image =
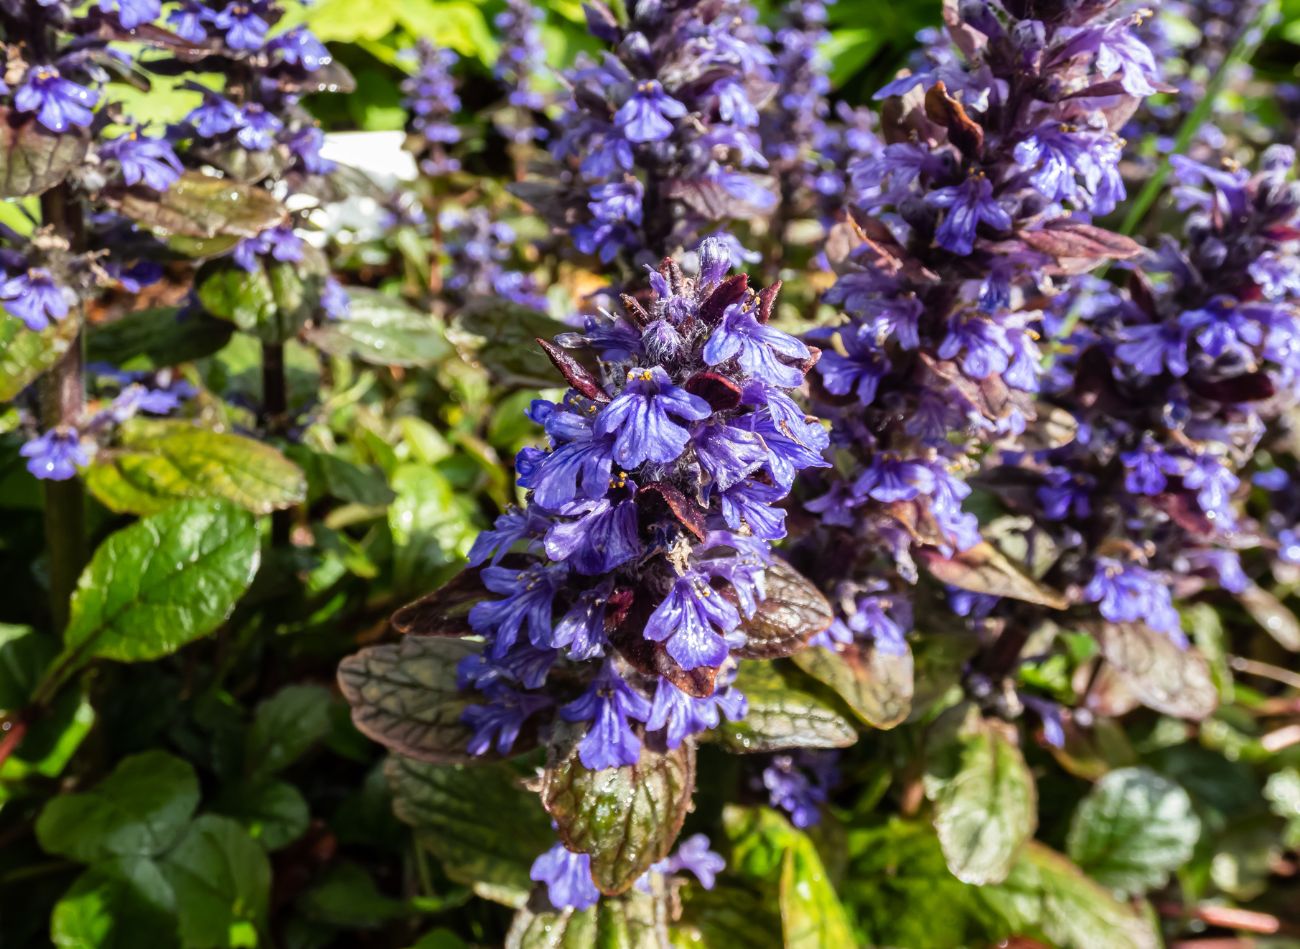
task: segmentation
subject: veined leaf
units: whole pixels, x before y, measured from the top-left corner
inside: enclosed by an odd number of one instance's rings
[[[998,723],[983,719],[975,709],[958,707],[939,720],[927,739],[924,791],[935,807],[934,823],[950,870],[961,881],[979,886],[1005,880],[1025,842],[1032,837],[1037,825],[1037,801],[1034,780],[1011,734]]]
[[[261,555],[253,516],[221,501],[182,501],[165,511],[118,531],[101,544],[80,579],[71,603],[71,617],[65,636],[65,651],[81,662],[97,657],[127,662],[157,659],[214,630],[227,618],[255,575]]]
[[[438,858],[450,878],[473,887],[480,896],[516,907],[522,907],[533,884],[529,878],[531,863],[554,843],[554,833],[535,795],[522,788],[519,775],[506,764],[458,766],[437,765],[391,755],[384,769],[394,797],[394,813],[415,829],[419,842]]]
[[[542,803],[556,823],[559,836],[569,849],[590,854],[593,880],[601,891],[612,896],[627,891],[652,864],[667,857],[678,835],[690,805],[695,782],[695,746],[689,738],[675,750],[660,753],[643,746],[640,759],[635,765],[596,771],[588,770],[579,760],[576,741],[560,740],[543,775]]]
[[[864,723],[876,728],[889,729],[903,723],[911,709],[913,690],[913,660],[910,648],[905,643],[901,651],[883,650],[874,645],[863,646],[852,644],[835,651],[819,648],[808,649],[793,655],[793,660],[803,671],[832,689]]]
[[[473,695],[462,695],[457,684],[457,667],[462,658],[479,653],[483,646],[462,640],[426,637],[407,637],[397,643],[368,647],[340,663],[338,679],[343,695],[352,707],[353,722],[361,732],[402,755],[430,762],[449,763],[472,760],[466,748],[474,731],[460,718],[466,707],[480,701]],[[527,750],[521,742],[520,751]]]
[[[817,694],[819,687],[794,669],[779,667],[771,662],[741,662],[735,685],[747,697],[748,711],[744,718],[736,722],[724,722],[713,734],[728,750],[739,753],[757,753],[796,748],[840,748],[854,744],[858,738],[857,728],[840,710],[835,699]]]
[[[1076,810],[1071,821],[1067,849],[1070,857],[1091,877],[1109,888],[1131,896],[1164,885],[1171,873],[1190,859],[1201,829],[1188,793],[1175,783],[1146,768],[1136,767],[1114,770],[1102,777]]]
[[[243,436],[211,431],[183,421],[137,420],[123,428],[121,448],[98,453],[87,472],[87,484],[93,494],[112,511],[140,514],[158,513],[183,498],[214,498],[230,502],[256,514],[265,514],[301,503],[306,498],[306,479],[302,471],[274,447]]]
[[[63,320],[56,323],[39,333],[29,330],[19,318],[0,308],[0,402],[10,401],[60,359],[70,348],[80,326],[80,319],[72,312]]]

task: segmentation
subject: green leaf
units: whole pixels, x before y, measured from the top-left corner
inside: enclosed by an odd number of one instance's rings
[[[479,700],[461,693],[457,684],[457,666],[463,658],[481,652],[482,645],[462,640],[427,637],[407,637],[395,643],[366,648],[340,663],[338,678],[342,694],[352,708],[352,721],[363,734],[404,756],[437,763],[452,763],[472,760],[466,748],[474,731],[460,719],[465,708]]]
[[[660,878],[652,882],[652,893],[633,890],[621,896],[603,899],[595,906],[583,912],[521,909],[517,914],[506,939],[506,949],[586,949],[593,946],[602,949],[669,949],[667,902]]]
[[[284,688],[258,706],[252,727],[249,731],[246,750],[246,771],[254,775],[269,775],[288,767],[328,734],[331,728],[330,715],[331,696],[326,688],[315,685],[292,685]]]
[[[157,659],[214,630],[227,618],[256,573],[260,553],[256,526],[251,515],[221,501],[186,501],[116,532],[100,545],[80,579],[71,603],[71,618],[65,637],[66,651],[79,662],[98,657],[127,662]]]
[[[46,669],[57,653],[57,647],[51,638],[40,634],[30,627],[0,624],[0,710],[12,710],[20,708],[27,703]]]
[[[612,896],[627,891],[652,864],[667,857],[678,835],[690,805],[695,782],[695,748],[692,740],[685,740],[677,749],[660,753],[643,746],[637,764],[591,772],[579,761],[576,729],[565,734],[553,748],[542,781],[542,803],[556,823],[560,839],[572,851],[591,854],[592,879],[601,891]]]
[[[1284,845],[1293,849],[1300,848],[1300,769],[1289,767],[1269,776],[1264,788],[1264,797],[1269,801],[1270,811],[1287,822],[1283,836]]]
[[[310,822],[310,812],[308,804],[296,787],[289,783],[271,778],[261,777],[234,784],[225,789],[212,805],[213,812],[236,819],[267,851],[279,850],[301,837],[306,831]]]
[[[393,794],[393,809],[398,818],[415,828],[418,840],[440,860],[449,878],[472,886],[479,895],[517,908],[523,905],[532,886],[528,873],[533,861],[555,842],[551,827],[535,796],[522,788],[519,775],[508,765],[440,766],[391,755],[384,768]]]
[[[161,862],[164,875],[175,892],[182,939],[188,949],[222,949],[263,944],[270,893],[271,869],[265,852],[240,824],[228,818],[204,814],[191,823],[184,837]]]
[[[1141,623],[1100,623],[1093,626],[1103,655],[1114,667],[1125,686],[1147,707],[1167,715],[1201,721],[1213,713],[1218,704],[1218,695],[1207,662],[1197,651],[1180,647],[1167,636]]]
[[[194,278],[198,299],[208,313],[233,324],[241,330],[255,334],[265,342],[281,344],[295,337],[299,331],[320,309],[320,297],[327,268],[324,260],[316,250],[304,249],[303,261],[295,263],[280,262],[267,258],[258,258],[252,270],[245,270],[228,258],[207,262]]]
[[[12,109],[2,108],[0,112],[0,198],[14,198],[39,194],[61,183],[70,171],[84,163],[90,136],[82,129],[71,129],[62,135],[46,131],[32,116],[14,123]]]
[[[1180,786],[1144,767],[1113,770],[1101,779],[1078,806],[1071,821],[1066,852],[1083,871],[1103,885],[1130,897],[1164,885],[1172,872],[1189,860],[1200,834],[1200,823],[1188,794]]]
[[[87,484],[93,494],[109,509],[120,513],[151,514],[165,510],[179,499],[196,498],[222,499],[256,514],[265,514],[301,503],[306,497],[307,484],[303,472],[274,447],[243,436],[212,431],[184,421],[136,420],[122,429],[122,447],[98,454],[87,471]]]
[[[723,723],[713,734],[728,750],[739,753],[756,753],[795,748],[840,748],[854,744],[858,737],[857,729],[832,702],[815,693],[815,689],[800,681],[802,674],[772,662],[740,662],[736,685],[748,699],[748,712],[740,721]]]
[[[402,589],[419,588],[442,570],[465,557],[478,531],[466,506],[466,500],[438,468],[406,462],[393,471],[391,486],[397,497],[390,507],[388,519],[394,542],[398,548],[394,556],[395,584]]]
[[[385,895],[378,890],[373,879],[363,866],[349,861],[332,865],[321,881],[314,886],[300,900],[299,905],[305,915],[333,926],[352,928],[374,928],[388,921],[409,915],[410,911],[404,902]]]
[[[37,838],[44,850],[87,864],[115,856],[153,856],[161,853],[174,843],[199,802],[198,780],[190,764],[161,751],[150,751],[123,759],[109,776],[89,791],[55,797],[46,804],[36,823]]]
[[[501,385],[534,388],[554,387],[561,384],[561,379],[548,358],[536,343],[537,338],[550,339],[561,333],[568,332],[571,328],[535,310],[497,298],[473,300],[457,313],[455,324],[460,339],[454,340],[480,361]]]
[[[1027,844],[1004,882],[978,889],[979,897],[1006,919],[1012,931],[1025,935],[1041,934],[1049,944],[1066,949],[1095,949],[1101,937],[1107,949],[1156,949],[1161,943],[1148,920],[1088,878],[1067,858],[1032,840]]]
[[[983,719],[975,709],[958,707],[939,720],[927,738],[924,789],[935,808],[934,822],[950,871],[961,881],[977,885],[1000,882],[1007,877],[1024,843],[1032,837],[1037,825],[1036,786],[1014,738],[1015,733],[1001,723]]]
[[[69,350],[80,326],[80,320],[72,314],[39,333],[29,330],[19,318],[0,308],[0,402],[10,401],[54,364]]]
[[[233,331],[231,324],[202,313],[188,313],[183,317],[176,307],[163,307],[133,312],[109,323],[89,325],[87,339],[88,361],[139,369],[158,369],[196,360],[216,353],[228,342]]]
[[[301,443],[287,449],[288,456],[306,472],[309,486],[309,499],[332,497],[345,502],[371,507],[385,506],[394,500],[395,495],[388,486],[382,471],[376,468],[359,466],[333,454],[314,451]]]
[[[152,946],[162,949],[178,945],[173,892],[155,861],[143,858],[118,858],[98,864],[81,875],[55,905],[50,918],[50,940],[59,949],[136,949],[141,932],[148,932]]]
[[[288,220],[288,212],[267,189],[188,170],[162,194],[143,188],[110,187],[100,193],[107,205],[164,239],[174,236],[205,239],[249,238]]]
[[[374,290],[351,289],[349,314],[344,318],[322,322],[307,333],[308,340],[331,355],[383,366],[426,367],[441,363],[451,355],[451,347],[431,314],[418,311],[400,298]]]
[[[910,713],[913,694],[913,660],[910,648],[905,643],[901,652],[883,650],[874,645],[863,646],[851,644],[835,651],[819,648],[810,648],[794,655],[793,660],[803,671],[832,689],[864,723],[875,728],[888,729],[902,723]]]
[[[683,908],[681,921],[674,925],[674,945],[701,947],[705,949],[782,949],[781,922],[770,903],[753,891],[719,883],[710,891],[697,886],[685,887],[682,893]]]
[[[853,946],[856,941],[846,913],[811,840],[804,834],[791,828],[791,843],[784,855],[779,883],[779,896],[785,949],[819,949],[830,946]]]

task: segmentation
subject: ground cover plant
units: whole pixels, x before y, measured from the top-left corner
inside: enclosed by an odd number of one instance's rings
[[[1300,446],[1296,433],[1300,372],[1300,7],[1284,1],[952,0],[891,8],[872,2],[384,0],[361,11],[346,0],[0,0],[0,510],[0,945],[87,947],[629,947],[1288,946],[1300,940]]]

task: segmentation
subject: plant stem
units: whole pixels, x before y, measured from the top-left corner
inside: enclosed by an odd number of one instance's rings
[[[44,526],[48,555],[50,610],[54,630],[61,633],[68,623],[71,596],[88,557],[86,537],[84,488],[80,479],[75,477],[65,481],[44,481]],[[84,404],[84,330],[80,330],[68,350],[42,380],[39,392],[42,427],[46,431],[63,426],[75,428],[82,418]],[[73,253],[79,250],[83,241],[82,209],[65,183],[41,195],[42,222],[67,238]],[[79,311],[68,318],[83,319],[85,314]]]
[[[287,429],[288,419],[288,397],[283,344],[264,342],[262,352],[263,413],[266,430],[270,435],[283,435]],[[290,539],[293,513],[289,510],[279,510],[272,513],[272,543],[276,546],[288,546]]]

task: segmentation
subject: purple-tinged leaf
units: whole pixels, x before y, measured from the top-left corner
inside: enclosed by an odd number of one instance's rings
[[[1196,721],[1205,719],[1216,710],[1219,698],[1208,663],[1193,647],[1182,648],[1167,636],[1141,623],[1095,623],[1091,627],[1098,639],[1103,657],[1114,666],[1120,678],[1144,706],[1164,714]]]
[[[587,398],[599,402],[609,402],[609,397],[589,370],[562,348],[544,338],[538,337],[534,340],[543,350],[556,368],[572,388]]]
[[[834,617],[830,604],[817,588],[797,570],[784,560],[775,559],[765,572],[766,594],[752,617],[742,618],[741,629],[747,636],[746,644],[733,651],[737,657],[751,659],[774,659],[793,655],[805,649],[810,638],[828,628]],[[736,599],[734,592],[725,587],[721,593],[734,603]]]

